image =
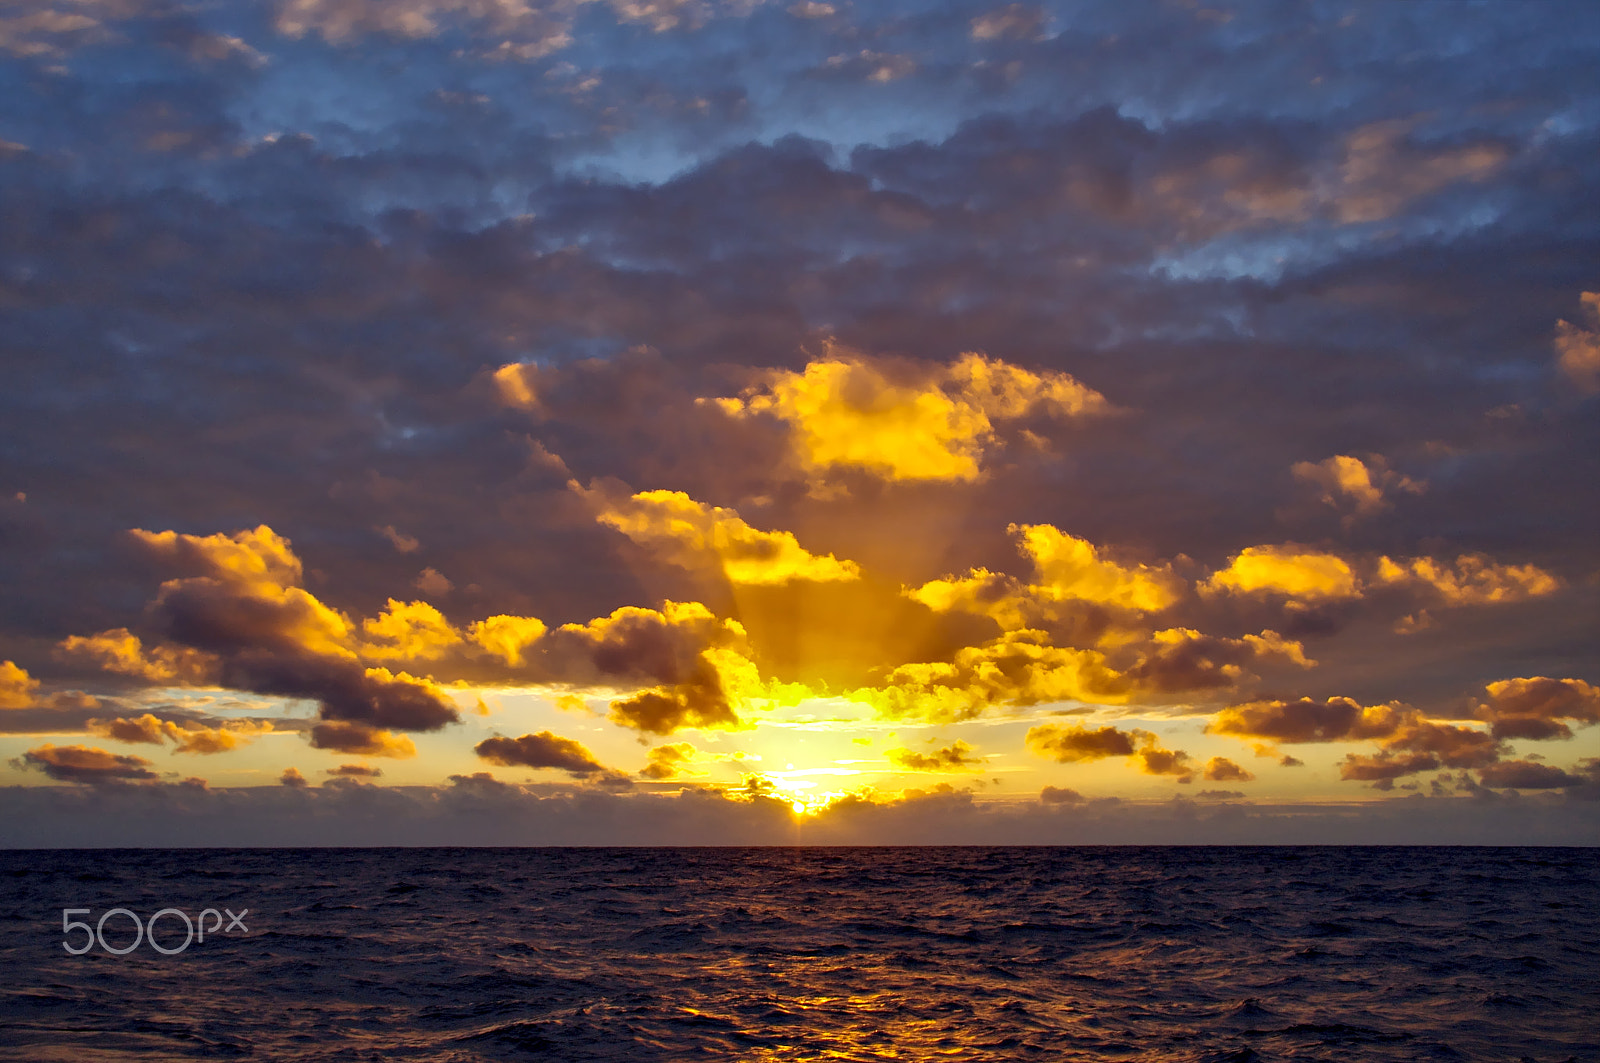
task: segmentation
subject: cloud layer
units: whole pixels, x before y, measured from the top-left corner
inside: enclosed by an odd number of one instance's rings
[[[603,2],[287,0],[254,7],[42,0],[0,17],[0,299],[11,382],[0,399],[0,737],[9,785],[96,794],[127,786],[178,787],[195,771],[272,793],[240,802],[336,801],[334,788],[435,787],[416,809],[509,785],[572,785],[609,809],[693,810],[753,792],[813,812],[924,831],[905,795],[934,780],[982,806],[1055,795],[1013,822],[1033,829],[1112,793],[1161,802],[1204,779],[1209,808],[1264,794],[1287,805],[1404,790],[1480,810],[1520,792],[1556,806],[1590,787],[1597,742],[1600,479],[1600,98],[1592,78],[1600,23],[1592,4],[1207,10],[1118,4]]]

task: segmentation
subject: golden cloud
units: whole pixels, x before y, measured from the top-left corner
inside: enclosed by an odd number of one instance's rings
[[[1017,630],[1041,621],[1054,621],[1063,618],[1062,605],[1081,603],[1135,613],[1159,612],[1175,603],[1183,595],[1183,581],[1165,565],[1123,564],[1104,557],[1094,544],[1046,524],[1008,526],[1009,533],[1017,539],[1019,552],[1033,562],[1033,579],[1028,583],[981,568],[972,568],[964,578],[951,576],[927,582],[905,593],[936,612],[962,611],[991,617],[1005,630]]]
[[[892,670],[881,687],[858,690],[851,697],[872,706],[884,715],[953,722],[977,716],[990,706],[1005,704],[1024,706],[1047,702],[1073,700],[1100,704],[1125,704],[1131,696],[1132,683],[1106,664],[1105,655],[1099,651],[1052,646],[1045,632],[1028,629],[1009,632],[980,646],[960,648],[951,662],[907,663]]]
[[[715,399],[717,405],[732,417],[774,416],[790,425],[792,454],[801,469],[813,474],[846,467],[897,481],[939,480],[972,481],[981,477],[983,454],[997,442],[994,423],[1039,414],[1055,417],[1078,417],[1110,408],[1103,396],[1060,371],[1036,373],[978,353],[967,353],[948,366],[921,367],[910,379],[892,379],[886,369],[830,342],[826,359],[810,362],[803,371],[770,370],[763,381],[737,398]]]
[[[470,640],[512,669],[520,668],[525,662],[525,654],[546,634],[547,626],[536,618],[499,614],[474,623],[470,628]]]
[[[750,526],[732,509],[699,503],[683,492],[660,490],[637,493],[622,502],[603,503],[597,519],[678,565],[693,570],[715,564],[732,584],[781,585],[795,580],[821,582],[859,580],[862,572],[856,562],[813,554],[801,547],[793,533],[785,531],[761,531]]]
[[[1583,328],[1563,320],[1558,320],[1555,344],[1559,368],[1579,390],[1589,394],[1600,389],[1600,332]],[[1600,323],[1600,292],[1584,292],[1581,296],[1581,303],[1591,317]]]
[[[116,628],[90,636],[69,636],[58,645],[62,656],[93,664],[105,671],[160,683],[184,685],[203,685],[216,680],[220,663],[218,656],[187,647],[165,644],[145,647],[139,637],[125,628]]]
[[[532,411],[539,411],[538,384],[539,369],[536,365],[512,363],[502,366],[492,374],[492,380],[500,400],[507,406]]]
[[[145,713],[140,716],[88,720],[85,728],[92,734],[132,744],[161,744],[168,739],[174,743],[174,752],[208,754],[230,751],[260,735],[273,732],[273,726],[269,721],[235,720],[221,726],[195,725],[191,726]]]
[[[1354,563],[1335,554],[1293,544],[1250,546],[1232,558],[1228,567],[1216,572],[1199,586],[1203,594],[1273,595],[1305,601],[1334,600],[1360,598],[1373,586],[1407,587],[1441,597],[1446,605],[1480,605],[1521,600],[1551,594],[1562,587],[1561,580],[1535,565],[1500,564],[1481,554],[1460,554],[1453,564],[1432,557],[1359,559]]]
[[[35,703],[35,692],[38,686],[38,681],[32,678],[27,671],[9,660],[0,662],[0,709],[20,709],[32,707]]]
[[[1036,577],[1030,591],[1038,597],[1052,601],[1075,600],[1120,607],[1139,612],[1157,612],[1174,603],[1181,594],[1182,582],[1165,566],[1158,568],[1143,565],[1123,566],[1102,557],[1096,547],[1086,540],[1062,532],[1050,524],[1010,526],[1009,532],[1020,537],[1021,551],[1034,561]]]
[[[1389,469],[1381,455],[1369,455],[1367,461],[1347,455],[1336,455],[1318,463],[1300,462],[1291,467],[1294,475],[1321,488],[1323,502],[1332,506],[1351,505],[1356,516],[1367,516],[1391,507],[1387,495],[1395,491],[1421,495],[1427,488],[1426,482],[1415,480]]]
[[[683,727],[742,727],[735,704],[773,698],[781,686],[764,682],[747,655],[745,630],[736,622],[720,620],[700,603],[665,602],[660,610],[626,607],[600,618],[551,630],[538,618],[498,615],[459,628],[428,602],[390,599],[381,615],[356,622],[288,582],[300,579],[301,564],[286,541],[264,525],[252,531],[204,537],[139,531],[134,538],[164,558],[191,565],[206,574],[165,581],[151,611],[167,639],[150,647],[124,628],[65,640],[60,651],[148,681],[220,685],[274,695],[317,699],[325,724],[311,731],[312,745],[346,752],[408,757],[413,747],[390,730],[435,730],[459,718],[441,682],[620,684],[637,692],[613,703],[612,719],[657,734]],[[390,669],[403,663],[421,674]],[[13,676],[7,688],[24,689]],[[226,741],[196,737],[194,743]]]
[[[1306,600],[1351,598],[1360,596],[1361,586],[1349,563],[1336,555],[1290,544],[1247,547],[1232,558],[1228,567],[1214,573],[1200,588],[1204,593],[1271,594]]]
[[[892,764],[903,770],[923,772],[943,772],[971,770],[985,763],[986,758],[972,756],[973,747],[960,739],[951,744],[928,753],[921,753],[903,748],[889,749],[885,754]]]
[[[1534,565],[1501,565],[1478,553],[1458,556],[1454,566],[1426,557],[1394,561],[1385,555],[1378,561],[1377,580],[1387,584],[1409,584],[1431,588],[1450,605],[1476,605],[1523,600],[1552,593],[1560,588],[1560,580]]]
[[[1270,630],[1236,639],[1207,636],[1188,628],[1173,628],[1125,640],[1114,658],[1099,649],[1055,646],[1047,633],[1033,628],[1010,631],[980,645],[958,649],[949,662],[908,663],[890,670],[880,687],[856,690],[851,696],[888,716],[953,721],[971,718],[996,705],[1025,706],[1066,700],[1116,706],[1144,700],[1163,700],[1176,693],[1231,689],[1255,678],[1244,665],[1273,659],[1309,668],[1302,645]]]

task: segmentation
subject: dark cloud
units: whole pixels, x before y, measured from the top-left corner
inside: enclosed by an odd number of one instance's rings
[[[1587,782],[1583,776],[1573,774],[1553,766],[1525,760],[1499,762],[1485,766],[1479,771],[1479,780],[1483,786],[1495,788],[1526,789],[1551,789],[1580,786]]]
[[[1203,774],[1207,780],[1219,782],[1235,781],[1240,782],[1252,781],[1255,777],[1252,773],[1227,758],[1219,757],[1212,757],[1206,763]]]
[[[225,789],[147,782],[115,786],[9,788],[0,798],[14,814],[0,820],[0,844],[21,848],[51,847],[67,838],[88,847],[212,845],[557,845],[770,844],[777,839],[796,844],[1433,844],[1583,845],[1600,825],[1600,802],[1573,799],[1575,789],[1535,791],[1519,799],[1488,800],[1472,794],[1442,798],[1410,797],[1353,804],[1207,802],[976,802],[968,792],[930,792],[900,800],[849,799],[812,818],[797,817],[785,801],[736,799],[692,787],[673,795],[525,787],[499,782],[482,773],[456,776],[440,787],[265,787]]]
[[[1043,724],[1030,729],[1027,736],[1028,746],[1036,752],[1065,763],[1096,760],[1116,756],[1132,756],[1138,747],[1139,734],[1109,726],[1091,729],[1076,725]]]
[[[1041,791],[1040,801],[1047,805],[1072,805],[1084,803],[1087,799],[1080,793],[1070,788],[1047,786]]]
[[[606,770],[587,749],[575,741],[544,731],[536,734],[527,734],[515,739],[497,736],[482,741],[474,747],[475,753],[481,758],[498,765],[561,769],[579,777]]]
[[[1164,749],[1154,742],[1152,735],[1145,745],[1137,751],[1133,758],[1141,771],[1149,775],[1174,776],[1181,783],[1190,783],[1200,766],[1185,752]]]
[[[314,748],[349,754],[403,758],[415,756],[415,745],[409,738],[356,722],[330,721],[315,724],[310,731],[310,744]]]
[[[1477,715],[1490,723],[1495,738],[1544,740],[1572,738],[1571,722],[1581,725],[1600,722],[1600,690],[1582,680],[1535,677],[1500,681],[1488,686],[1489,699],[1479,704]]]
[[[15,764],[20,768],[36,768],[54,780],[92,785],[158,778],[156,773],[147,770],[152,761],[142,757],[113,754],[97,748],[79,745],[57,746],[48,743],[26,752]]]
[[[344,764],[326,770],[326,774],[338,778],[350,778],[367,779],[381,777],[383,774],[382,769],[360,764]]]
[[[1163,749],[1156,734],[1138,729],[1125,731],[1109,725],[1092,730],[1079,725],[1042,724],[1029,729],[1025,742],[1032,752],[1065,763],[1091,761],[1118,756],[1128,757],[1137,769],[1146,774],[1176,777],[1179,782],[1189,783],[1201,768],[1186,752]]]
[[[1349,698],[1335,697],[1320,703],[1309,699],[1294,701],[1266,701],[1230,706],[1221,711],[1207,727],[1208,732],[1247,738],[1259,738],[1288,743],[1303,743],[1380,738],[1393,733],[1401,714],[1399,710],[1387,705],[1364,707]]]
[[[1348,753],[1339,766],[1341,779],[1372,782],[1379,784],[1391,784],[1394,779],[1440,767],[1440,758],[1430,753],[1416,752],[1397,754],[1386,751],[1373,755]]]

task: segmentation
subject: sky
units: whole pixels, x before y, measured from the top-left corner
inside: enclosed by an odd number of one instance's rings
[[[23,0],[0,15],[0,810],[0,845],[1600,842],[1600,8],[1591,3],[784,2],[673,0]]]

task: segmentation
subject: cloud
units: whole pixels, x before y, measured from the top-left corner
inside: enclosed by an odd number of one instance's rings
[[[1007,532],[1016,539],[1020,553],[1032,561],[1033,573],[1030,583],[983,568],[971,568],[965,576],[930,580],[904,592],[908,597],[939,613],[958,611],[989,617],[1007,632],[1042,625],[1071,625],[1077,638],[1096,639],[1111,632],[1122,636],[1131,616],[1165,610],[1180,599],[1185,586],[1167,565],[1123,564],[1104,556],[1094,544],[1049,525],[1010,525]]]
[[[425,593],[437,596],[447,595],[454,588],[454,584],[446,577],[433,568],[429,567],[422,570],[413,582],[414,586]]]
[[[610,718],[623,725],[656,734],[669,734],[681,728],[736,728],[743,725],[734,705],[741,695],[759,693],[760,682],[753,665],[735,648],[743,645],[744,629],[734,621],[720,621],[701,604],[668,602],[659,611],[627,606],[583,625],[566,624],[549,635],[552,650],[562,657],[585,660],[595,675],[657,684],[612,702]]]
[[[406,759],[416,756],[415,744],[409,737],[357,722],[334,720],[313,725],[310,732],[310,744],[315,748],[349,754]]]
[[[288,541],[264,525],[252,531],[201,536],[135,531],[132,537],[158,559],[205,574],[165,581],[150,611],[169,642],[217,657],[219,685],[273,695],[317,699],[323,719],[375,729],[436,730],[459,719],[455,708],[441,688],[429,680],[381,667],[365,667],[357,658],[353,626],[347,618],[298,586],[303,570]],[[352,734],[349,729],[313,731],[313,742],[345,741],[331,736]],[[113,633],[102,633],[95,647]]]
[[[1434,756],[1445,766],[1456,768],[1475,768],[1495,762],[1507,750],[1501,740],[1489,733],[1468,727],[1440,723],[1422,718],[1420,714],[1410,714],[1383,742],[1386,751],[1406,751]]]
[[[853,561],[838,561],[832,554],[818,556],[801,547],[791,531],[760,531],[747,524],[735,510],[697,502],[684,493],[660,490],[637,493],[624,501],[603,503],[596,520],[617,530],[671,562],[693,570],[713,565],[733,584],[779,585],[795,581],[829,582],[858,580],[862,572]]]
[[[681,742],[660,745],[651,749],[647,756],[647,764],[639,773],[642,777],[659,781],[671,779],[685,773],[685,769],[692,763],[698,751],[691,743]]]
[[[35,692],[40,684],[23,669],[10,660],[0,662],[0,709],[24,709],[32,707],[36,703]]]
[[[1561,319],[1557,324],[1555,347],[1557,354],[1557,366],[1573,385],[1586,394],[1600,390],[1600,332],[1583,328]],[[1600,292],[1583,292],[1580,300],[1590,317],[1600,324]]]
[[[1427,482],[1414,480],[1389,468],[1381,455],[1369,455],[1367,461],[1347,455],[1336,455],[1317,463],[1299,462],[1291,467],[1294,475],[1319,487],[1322,492],[1321,501],[1335,507],[1350,506],[1354,516],[1369,516],[1393,508],[1389,497],[1396,491],[1419,495],[1427,490]]]
[[[1600,722],[1600,690],[1583,680],[1531,677],[1502,680],[1487,685],[1488,700],[1477,704],[1476,715],[1490,724],[1492,734],[1498,739],[1529,739],[1534,740],[1565,739],[1573,737],[1570,722],[1585,725]]]
[[[1035,581],[1028,590],[1046,601],[1080,600],[1142,612],[1159,612],[1174,603],[1181,592],[1181,582],[1165,567],[1154,567],[1141,564],[1125,566],[1103,558],[1095,546],[1083,539],[1064,533],[1050,525],[1012,525],[1007,530],[1019,538],[1021,551],[1034,561]]]
[[[1417,710],[1397,703],[1365,707],[1350,698],[1335,697],[1320,703],[1306,697],[1297,701],[1270,700],[1229,706],[1218,712],[1206,726],[1206,732],[1289,744],[1372,741],[1381,745],[1378,754],[1347,753],[1341,766],[1341,779],[1380,782],[1439,767],[1480,768],[1497,762],[1507,751],[1502,734],[1430,719]]]
[[[407,554],[415,552],[421,548],[421,543],[417,538],[400,532],[392,525],[386,525],[376,530],[393,545],[398,553]]]
[[[1252,773],[1229,759],[1218,756],[1214,756],[1207,761],[1203,771],[1204,777],[1208,780],[1219,782],[1234,781],[1243,782],[1252,781],[1255,777]]]
[[[1270,594],[1305,600],[1338,599],[1358,597],[1361,593],[1360,583],[1346,560],[1330,553],[1287,544],[1275,546],[1259,546],[1247,547],[1231,559],[1228,567],[1214,573],[1200,588],[1205,593]]]
[[[1531,708],[1479,688],[1492,677],[1593,675],[1597,454],[1591,404],[1561,393],[1594,386],[1596,139],[1582,49],[1531,46],[1570,31],[1553,9],[1487,17],[1403,6],[1336,27],[1339,50],[1271,5],[1235,11],[1224,29],[1191,8],[1110,4],[1085,26],[1051,27],[1049,10],[1003,0],[912,17],[891,7],[744,3],[274,0],[259,17],[138,0],[41,0],[0,14],[8,115],[0,169],[7,219],[0,279],[19,387],[0,394],[0,656],[29,678],[0,677],[1,727],[46,741],[144,718],[229,734],[227,721],[169,710],[160,687],[237,689],[314,703],[319,745],[401,750],[496,686],[574,695],[656,744],[691,727],[761,727],[783,681],[922,721],[1133,704],[1163,715],[1334,692],[1393,712],[1389,729],[1307,760],[1380,753],[1472,761],[1519,756],[1496,745],[1568,738],[1592,753],[1588,708]],[[634,485],[670,491],[692,531],[674,537],[672,506],[647,507],[648,543],[596,523],[573,478],[632,513]],[[1246,549],[1334,559],[1317,578],[1237,571]],[[482,74],[442,89],[430,73],[465,65]],[[868,810],[925,829],[932,811]],[[1013,774],[977,804],[1027,789]],[[1517,800],[1578,798],[1572,786]]]
[[[1392,705],[1363,706],[1350,698],[1332,697],[1321,703],[1305,697],[1296,701],[1268,700],[1228,706],[1216,714],[1206,728],[1207,733],[1231,735],[1243,738],[1259,738],[1290,744],[1364,740],[1385,737],[1395,732],[1404,713],[1402,708]]]
[[[938,772],[970,770],[985,763],[987,758],[971,756],[973,748],[964,741],[958,740],[949,745],[924,754],[903,748],[890,749],[885,754],[892,764],[903,770],[925,772]]]
[[[975,41],[994,41],[1008,38],[1026,40],[1039,39],[1048,18],[1041,10],[1019,3],[1014,3],[973,18],[970,22],[970,36]]]
[[[1365,781],[1380,784],[1380,788],[1387,788],[1381,784],[1391,784],[1394,779],[1421,772],[1438,769],[1441,765],[1439,758],[1429,753],[1408,753],[1400,755],[1385,751],[1374,755],[1348,753],[1340,765],[1340,779],[1348,781]]]
[[[333,768],[327,769],[325,773],[336,778],[350,778],[365,779],[381,777],[383,773],[381,768],[358,764],[343,764]]]
[[[1416,127],[1416,119],[1397,119],[1370,123],[1351,132],[1345,139],[1345,156],[1330,198],[1340,220],[1346,223],[1368,223],[1389,219],[1415,200],[1461,180],[1484,181],[1507,160],[1508,152],[1503,145],[1487,140],[1465,145],[1429,147],[1418,143],[1410,136]]]
[[[1379,559],[1376,579],[1386,584],[1407,584],[1432,589],[1447,605],[1475,605],[1519,601],[1554,593],[1561,585],[1560,581],[1535,565],[1499,565],[1483,555],[1460,555],[1453,567],[1432,558],[1424,557],[1395,562],[1386,556]]]
[[[975,801],[969,792],[928,792],[899,799],[849,799],[803,819],[785,802],[765,798],[737,800],[693,786],[672,793],[610,792],[591,786],[535,787],[498,782],[481,774],[453,776],[445,785],[412,788],[262,787],[204,789],[151,782],[117,787],[13,787],[2,795],[13,815],[0,819],[0,843],[13,848],[45,848],[69,838],[86,847],[214,845],[303,846],[508,846],[769,844],[774,838],[802,840],[805,844],[1045,844],[1400,844],[1583,845],[1594,836],[1600,804],[1573,799],[1577,788],[1525,795],[1524,800],[1487,802],[1471,796],[1342,802],[1236,803],[1096,801]]]
[[[607,616],[550,629],[537,618],[499,614],[458,629],[431,603],[389,600],[383,614],[357,622],[300,588],[301,565],[287,541],[263,525],[253,531],[203,537],[139,532],[134,538],[166,560],[208,573],[166,581],[150,611],[166,640],[149,650],[125,628],[64,642],[62,653],[148,680],[186,680],[281,696],[317,699],[324,725],[311,730],[312,745],[344,752],[408,757],[413,746],[392,731],[433,731],[458,720],[459,714],[435,675],[494,683],[615,683],[637,691],[612,703],[614,720],[662,735],[683,727],[740,727],[735,701],[762,694],[763,680],[742,652],[746,635],[739,623],[720,620],[700,603],[664,602],[660,610],[624,606]],[[402,662],[432,675],[393,670],[387,665]]]
[[[922,718],[934,721],[953,721],[971,718],[996,705],[1028,706],[1040,703],[1071,700],[1102,704],[1123,704],[1130,698],[1130,683],[1107,665],[1103,652],[1052,646],[1045,632],[1030,630],[1011,632],[978,646],[960,648],[950,662],[907,663],[890,671],[880,687],[857,690],[851,696],[874,706],[886,716]]]
[[[125,628],[116,628],[90,636],[69,636],[60,643],[57,654],[63,658],[90,664],[109,672],[134,677],[151,682],[199,685],[215,681],[220,671],[220,659],[215,655],[187,647],[162,644],[146,647],[140,638]]]
[[[1050,786],[1046,786],[1041,790],[1040,801],[1046,805],[1074,805],[1086,803],[1087,799],[1077,791],[1069,788]]]
[[[1096,760],[1116,756],[1132,756],[1137,749],[1139,740],[1146,732],[1124,731],[1112,726],[1104,726],[1092,730],[1079,725],[1041,724],[1030,729],[1026,737],[1027,746],[1038,755],[1046,756],[1063,763],[1073,763]]]
[[[1586,781],[1584,777],[1572,774],[1553,766],[1525,760],[1499,762],[1485,766],[1479,771],[1479,780],[1483,786],[1499,789],[1551,789],[1582,786]]]
[[[132,744],[161,744],[165,741],[172,741],[175,753],[215,754],[233,750],[262,734],[271,733],[274,729],[270,721],[236,720],[213,726],[201,724],[191,725],[145,713],[140,716],[87,720],[87,733]]]
[[[148,770],[151,761],[142,757],[113,754],[100,749],[81,745],[61,746],[47,743],[29,751],[12,763],[19,768],[37,768],[54,780],[92,785],[157,778],[156,774]]]
[[[1090,729],[1077,724],[1042,724],[1029,729],[1025,739],[1027,747],[1036,754],[1064,763],[1079,763],[1119,756],[1128,757],[1144,774],[1177,776],[1182,783],[1190,781],[1199,768],[1185,752],[1164,749],[1154,733],[1137,729],[1125,731],[1112,726]]]
[[[278,781],[280,785],[293,789],[303,789],[309,785],[303,774],[297,769],[293,767],[288,767],[281,774]]]
[[[499,736],[483,740],[474,747],[474,752],[481,758],[498,765],[561,769],[575,776],[585,776],[606,770],[587,749],[576,741],[543,731],[536,734],[527,734],[515,739]]]
[[[773,370],[739,397],[716,400],[716,405],[733,418],[772,416],[788,424],[793,457],[800,469],[815,476],[837,469],[857,469],[890,481],[975,481],[982,475],[984,454],[998,443],[995,421],[1014,421],[1034,415],[1071,419],[1109,410],[1105,397],[1058,371],[1035,372],[970,351],[948,366],[899,367],[899,373],[831,343],[827,359],[808,363],[803,372]]]
[[[1186,752],[1163,749],[1152,737],[1132,757],[1136,767],[1145,774],[1161,776],[1175,776],[1180,783],[1190,783],[1199,767]]]
[[[1272,629],[1237,639],[1209,636],[1191,628],[1175,628],[1152,633],[1139,661],[1123,674],[1136,685],[1142,698],[1155,698],[1169,694],[1235,689],[1253,677],[1243,666],[1259,661],[1279,661],[1306,669],[1316,664],[1306,657],[1301,642],[1285,639]]]
[[[1144,633],[1122,632],[1110,652],[1055,645],[1047,633],[1033,628],[1006,632],[998,638],[957,649],[949,661],[907,663],[891,669],[877,687],[856,689],[850,697],[873,706],[886,716],[951,721],[973,718],[996,706],[1026,707],[1043,703],[1069,701],[1118,706],[1138,701],[1162,702],[1179,693],[1196,694],[1234,690],[1255,678],[1243,665],[1261,661],[1278,661],[1309,668],[1301,644],[1270,631],[1237,639],[1210,637],[1188,628]]]
[[[579,4],[562,2],[531,4],[516,0],[280,0],[273,19],[278,32],[295,39],[313,33],[333,44],[348,45],[369,34],[413,39],[433,37],[449,23],[459,20],[475,24],[496,43],[482,47],[486,55],[523,60],[533,60],[563,49],[571,43],[572,18]]]

